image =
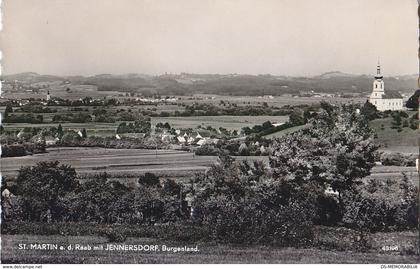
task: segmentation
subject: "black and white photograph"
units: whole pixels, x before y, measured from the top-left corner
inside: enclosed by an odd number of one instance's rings
[[[409,0],[2,0],[1,5],[0,49],[1,53],[0,137],[1,147],[1,263],[4,268],[46,268],[50,265],[117,264],[276,264],[282,265],[347,264],[376,265],[376,269],[416,268],[420,262],[419,249],[419,43],[420,1]]]

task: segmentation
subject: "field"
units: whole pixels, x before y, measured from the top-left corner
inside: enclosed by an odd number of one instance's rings
[[[176,253],[159,251],[155,252],[133,251],[79,250],[37,250],[33,249],[19,250],[17,244],[25,244],[29,245],[34,243],[55,244],[65,247],[76,244],[93,246],[102,245],[106,247],[107,241],[104,237],[94,236],[72,236],[52,235],[48,236],[30,235],[2,235],[2,263],[9,263],[419,263],[419,257],[413,253],[413,243],[417,237],[417,233],[413,232],[381,233],[369,235],[371,237],[372,247],[369,251],[363,253],[351,251],[337,251],[314,248],[280,248],[264,246],[240,246],[219,244],[211,242],[199,242],[191,243],[167,241],[150,238],[128,238],[123,244],[132,245],[157,245],[161,251],[163,245],[175,247],[198,247],[199,252],[180,252]],[[331,240],[331,233],[322,232],[316,238],[317,244],[322,245]],[[399,246],[399,251],[383,251],[382,246]],[[343,239],[339,244],[345,246],[350,239],[343,235]],[[335,236],[340,235],[335,231]]]
[[[48,153],[29,156],[5,158],[0,159],[2,174],[6,176],[11,176],[15,175],[21,166],[27,166],[34,165],[40,161],[51,161],[56,160],[66,164],[72,165],[80,175],[89,176],[103,172],[109,173],[112,178],[124,180],[138,178],[138,176],[147,172],[152,172],[160,176],[185,181],[195,173],[204,171],[217,160],[217,156],[197,156],[190,152],[171,150],[122,149],[88,148],[76,147],[72,148],[58,147],[56,148],[48,148]],[[372,169],[372,174],[369,178],[384,178],[401,177],[401,172],[405,172],[408,177],[418,186],[418,175],[414,167],[384,166],[377,166]],[[252,156],[240,156],[235,158],[238,160],[251,160],[256,159],[268,162],[268,157]]]
[[[122,149],[86,148],[48,148],[49,153],[30,156],[7,158],[1,158],[1,164],[3,176],[13,174],[22,166],[33,165],[40,161],[51,161],[56,160],[73,166],[80,174],[95,174],[101,172],[106,172],[112,174],[141,174],[147,172],[171,173],[178,171],[197,171],[206,169],[210,163],[212,163],[215,157],[199,156],[195,156],[191,153],[182,151],[164,150]]]
[[[61,123],[64,130],[73,130],[78,131],[84,128],[86,129],[88,136],[101,136],[99,137],[115,136],[116,130],[119,123],[102,123],[93,122],[89,123]],[[53,127],[57,127],[59,123],[44,123],[40,124],[20,123],[5,123],[4,125],[6,130],[18,131],[26,127],[46,128]]]
[[[242,127],[252,127],[255,125],[260,125],[266,121],[270,121],[273,123],[283,123],[288,120],[288,116],[193,116],[189,117],[152,117],[152,126],[153,126],[160,122],[164,123],[167,122],[174,128],[191,128],[195,129],[198,125],[205,127],[210,126],[217,129],[220,127],[230,130],[235,130],[240,131]],[[114,136],[117,128],[120,122],[110,123],[104,123],[91,122],[87,123],[60,123],[65,130],[78,130],[85,128],[89,137],[93,135],[105,137],[106,136]],[[53,127],[57,127],[59,123],[44,123],[40,124],[18,123],[4,123],[6,130],[13,130],[15,131],[20,130],[25,127],[36,127],[40,128]]]
[[[96,86],[92,85],[82,85],[78,84],[76,85],[68,84],[54,83],[57,85],[50,85],[50,93],[55,97],[66,99],[74,100],[85,97],[89,96],[95,98],[102,98],[112,96],[116,96],[121,93],[117,91],[98,91]],[[32,98],[36,99],[40,98],[41,99],[45,98],[47,94],[47,90],[43,88],[39,93],[35,93],[30,91],[22,91],[24,90],[16,91],[10,90],[2,93],[2,98],[15,99]],[[70,91],[67,91],[67,88],[70,88]]]
[[[191,104],[195,102],[199,103],[214,104],[218,104],[222,101],[236,104],[240,106],[250,106],[261,105],[265,102],[270,106],[275,106],[280,107],[285,105],[289,105],[293,106],[296,105],[313,104],[318,103],[322,101],[326,101],[333,104],[354,103],[362,103],[366,101],[366,98],[362,98],[358,97],[352,98],[328,97],[294,97],[290,94],[286,94],[279,96],[266,97],[252,96],[227,96],[204,94],[194,94],[193,97],[180,97],[182,101],[187,104]]]
[[[121,149],[88,148],[48,148],[48,153],[29,156],[6,158],[0,158],[2,174],[6,176],[11,176],[15,175],[21,166],[29,166],[41,161],[52,161],[56,160],[66,164],[72,165],[80,175],[89,176],[103,172],[107,172],[115,179],[139,178],[138,176],[147,172],[152,172],[163,177],[166,176],[175,179],[183,180],[193,175],[194,173],[206,170],[212,164],[218,159],[214,156],[197,156],[190,152],[170,150]],[[236,157],[239,159],[259,159],[262,157]]]
[[[408,127],[402,128],[402,132],[398,132],[397,129],[391,129],[391,123],[392,119],[391,117],[383,119],[376,119],[371,122],[371,126],[375,131],[377,135],[376,141],[385,145],[386,149],[397,152],[406,153],[419,153],[418,134],[418,130],[414,130]],[[408,114],[411,116],[413,113]]]
[[[300,126],[296,126],[280,131],[264,136],[264,137],[268,139],[272,139],[279,138],[288,134],[307,128],[306,125],[302,125]]]

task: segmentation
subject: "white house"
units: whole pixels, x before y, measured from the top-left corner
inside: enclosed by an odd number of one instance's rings
[[[374,80],[373,85],[373,90],[368,101],[372,104],[376,106],[379,111],[392,110],[403,110],[403,98],[399,93],[395,92],[388,92],[390,91],[385,92],[383,77],[381,73],[381,68],[379,62],[377,68],[377,73]]]
[[[187,140],[183,137],[185,136],[178,136],[177,139],[179,143],[185,143],[186,141]]]
[[[197,142],[198,147],[199,146],[201,146],[207,143],[207,139],[205,138],[203,138],[201,139]]]
[[[56,145],[59,140],[59,138],[56,138],[51,136],[47,136],[46,135],[45,140],[47,146],[54,145]]]

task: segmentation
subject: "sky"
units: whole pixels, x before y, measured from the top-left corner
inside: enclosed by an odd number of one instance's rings
[[[65,75],[79,75],[140,73],[147,74],[178,73],[212,73],[265,74],[299,76],[319,75],[325,72],[334,71],[357,74],[374,74],[379,57],[385,75],[414,74],[418,72],[417,48],[418,40],[417,1],[412,0],[108,0],[3,0],[3,29],[0,35],[0,47],[2,51],[2,74],[9,74],[32,71],[42,74]]]

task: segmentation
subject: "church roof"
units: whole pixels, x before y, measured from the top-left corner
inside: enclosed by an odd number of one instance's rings
[[[384,95],[382,95],[382,99],[401,99],[403,98],[400,93],[393,91],[386,91]]]

